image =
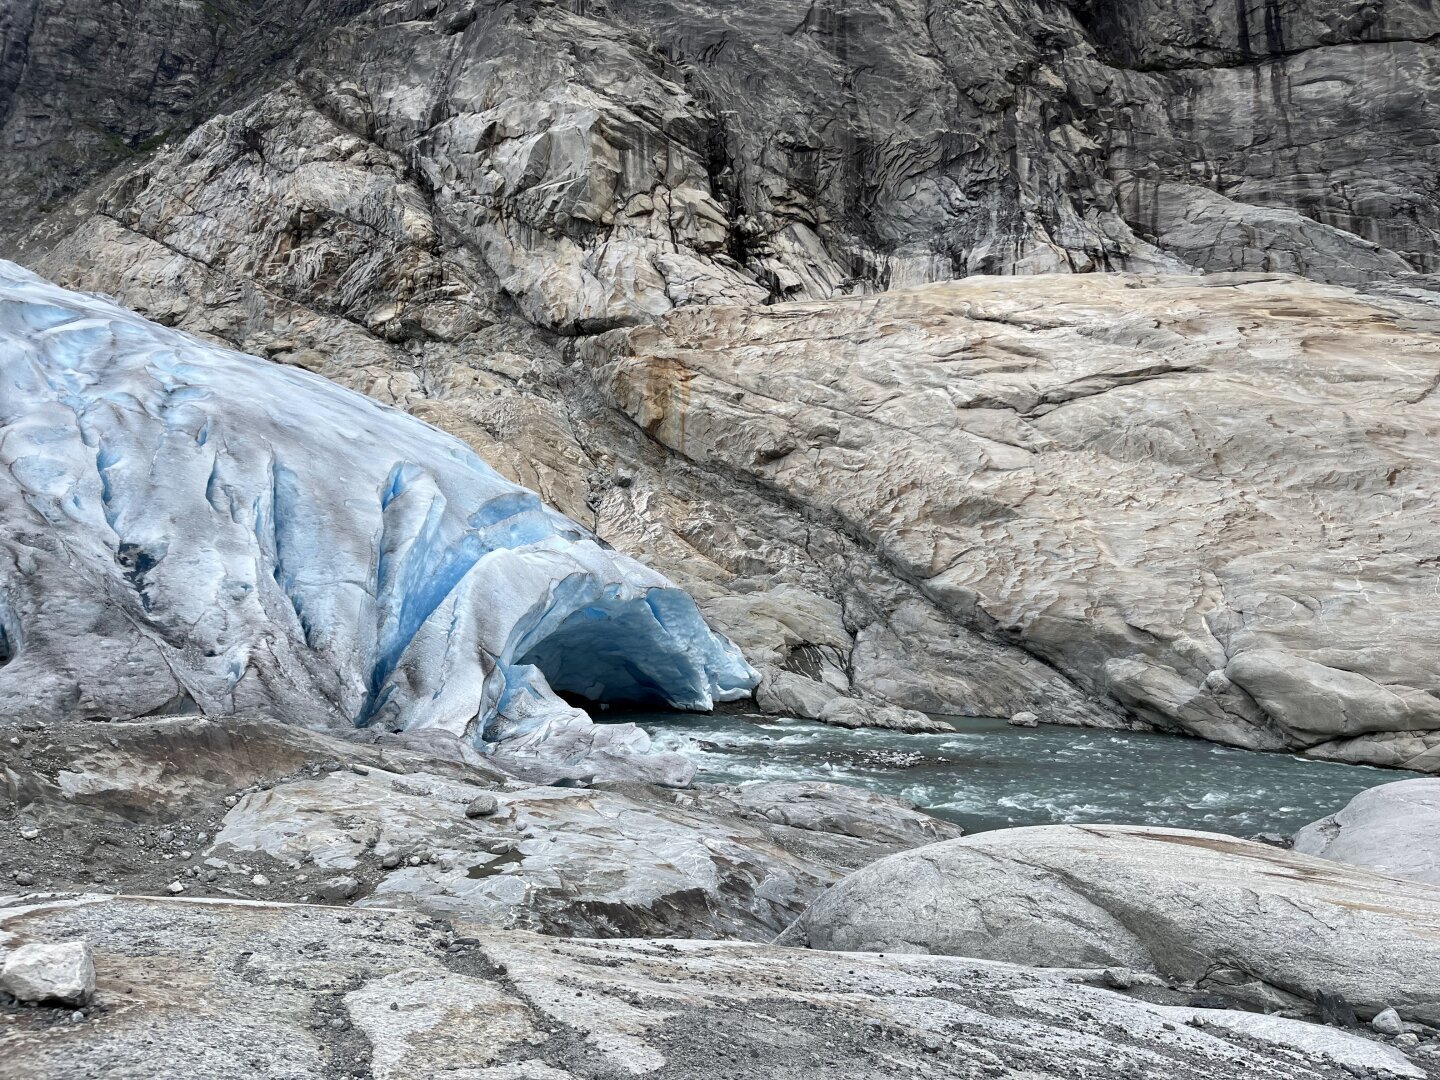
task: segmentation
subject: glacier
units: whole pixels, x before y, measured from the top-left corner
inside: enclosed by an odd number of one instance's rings
[[[748,696],[759,679],[733,644],[709,628],[689,595],[489,468],[464,442],[315,375],[228,350],[148,321],[99,296],[76,294],[0,260],[0,714],[40,718],[255,713],[314,726],[446,731],[488,752],[569,763],[645,751],[644,733],[619,725],[594,725],[558,691],[596,702],[624,701],[698,711]]]

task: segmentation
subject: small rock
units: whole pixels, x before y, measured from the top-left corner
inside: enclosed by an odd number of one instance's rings
[[[270,879],[263,874],[255,874],[251,879],[251,884],[258,887],[264,887],[270,885]]]
[[[1395,1045],[1400,1048],[1406,1050],[1417,1048],[1421,1040],[1417,1034],[1410,1032],[1406,1032],[1401,1034],[1395,1038]]]
[[[316,886],[314,894],[316,901],[322,903],[337,903],[351,899],[359,892],[360,884],[356,878],[346,875],[331,878],[321,882]]]
[[[1272,832],[1263,832],[1248,836],[1249,840],[1275,847],[1288,849],[1292,843],[1290,839],[1280,834]]]
[[[1375,1016],[1370,1022],[1371,1028],[1381,1034],[1393,1036],[1397,1036],[1404,1033],[1403,1022],[1394,1008],[1386,1008]]]
[[[357,775],[364,776],[369,775],[370,772],[369,768],[359,764],[351,763],[348,767],[351,772]]]
[[[89,997],[95,989],[95,973],[91,948],[87,942],[29,943],[9,953],[0,972],[0,986],[17,999],[28,1002],[60,1002],[76,1006]]]
[[[1009,718],[1008,723],[1012,726],[1029,728],[1038,726],[1039,720],[1037,714],[1029,711],[1021,711],[1015,713]]]
[[[467,818],[478,818],[492,816],[499,810],[499,802],[492,794],[482,793],[471,800],[464,810]]]
[[[20,838],[27,840],[36,840],[40,835],[40,830],[37,828],[24,828],[19,831]]]
[[[1321,1022],[1330,1026],[1353,1027],[1358,1024],[1358,1019],[1351,1004],[1339,993],[1321,990],[1316,993],[1316,1003]]]
[[[166,829],[160,831],[157,835],[157,840],[162,843],[166,843],[171,842],[174,838],[174,834],[172,830]]]
[[[234,807],[239,801],[237,797],[231,794],[224,799],[224,804],[228,807]]]
[[[417,855],[411,855],[407,861],[410,866],[417,866],[421,865],[422,861],[421,857]]]
[[[27,887],[32,886],[35,882],[34,875],[26,871],[17,871],[14,875],[14,880],[17,885],[23,887]]]
[[[1130,970],[1122,968],[1106,968],[1103,973],[1103,978],[1106,984],[1112,988],[1122,990],[1132,988],[1134,979]]]
[[[173,894],[179,894],[183,892],[185,887],[183,884],[178,881],[172,881],[167,887],[168,891]]]
[[[381,858],[381,866],[385,869],[394,869],[400,867],[403,857],[397,852],[390,852]]]

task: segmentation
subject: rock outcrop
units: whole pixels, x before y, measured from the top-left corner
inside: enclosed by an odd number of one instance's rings
[[[692,307],[651,326],[594,337],[580,351],[606,395],[648,435],[696,464],[777,493],[808,519],[833,521],[956,622],[1042,658],[1071,680],[1154,724],[1257,749],[1299,748],[1321,756],[1440,769],[1440,610],[1430,601],[1440,549],[1431,493],[1440,482],[1440,323],[1425,309],[1290,280],[1214,275],[1201,280],[1088,275],[969,280],[835,302],[751,308]],[[1041,718],[1066,720],[1064,700],[1036,705]]]
[[[88,935],[105,942],[96,954],[98,985],[93,1015],[80,1024],[52,1024],[42,1012],[0,1013],[0,1079],[70,1080],[79,1062],[114,1080],[153,1078],[158,1061],[172,1062],[191,1080],[227,1080],[241,1074],[300,1080],[359,1074],[389,1080],[461,1075],[479,1080],[597,1080],[601,1077],[734,1080],[766,1074],[829,1080],[979,1073],[1002,1080],[1081,1074],[1104,1080],[1142,1075],[1159,1080],[1209,1080],[1215,1076],[1263,1075],[1282,1080],[1343,1080],[1354,1075],[1423,1079],[1437,1074],[1393,1048],[1363,1037],[1283,1018],[1151,1003],[1067,981],[1066,975],[947,957],[833,955],[738,943],[561,940],[385,911],[87,896],[0,910],[0,933],[17,942]]]
[[[1365,1018],[1393,1006],[1402,1017],[1435,1025],[1440,1018],[1440,889],[1228,837],[1180,830],[1116,826],[1050,826],[1003,830],[930,845],[880,860],[854,873],[818,900],[780,940],[830,950],[947,954],[1046,967],[1101,967],[1152,972],[1262,1008],[1309,1010],[1337,993]]]
[[[585,787],[532,785],[497,771],[494,758],[443,732],[355,732],[346,737],[249,717],[175,717],[129,723],[59,722],[0,725],[0,866],[15,885],[45,890],[94,887],[131,892],[399,907],[496,926],[600,937],[649,935],[767,940],[785,928],[825,888],[854,868],[901,849],[959,835],[959,830],[895,799],[830,784],[765,784],[742,788],[704,785],[680,791],[634,782]],[[471,816],[477,800],[488,812]]]
[[[215,196],[248,173],[268,197],[289,186],[300,218],[277,217],[241,243],[303,290],[344,273],[352,300],[371,278],[407,266],[426,283],[395,298],[398,309],[454,299],[475,269],[534,321],[567,332],[644,319],[677,305],[726,298],[808,299],[976,273],[1185,268],[1291,270],[1329,281],[1420,280],[1437,271],[1436,14],[1417,0],[1344,5],[1243,0],[1233,9],[1141,0],[1102,4],[991,0],[979,5],[748,3],[721,11],[685,0],[628,0],[597,6],[457,0],[328,0],[298,13],[263,13],[229,0],[200,7],[150,0],[135,19],[114,1],[75,10],[70,0],[23,0],[0,23],[0,118],[12,247],[38,218],[52,235],[74,224],[66,198],[113,166],[128,176],[96,205],[147,236],[173,216],[208,215]],[[432,207],[450,237],[403,235],[382,227],[383,203],[397,197]],[[385,258],[357,268],[326,259],[346,232],[380,226]],[[331,161],[362,175],[371,199],[338,217],[322,181]],[[154,202],[179,169],[210,190],[183,210]],[[197,140],[189,131],[218,108],[232,115]],[[468,257],[436,259],[435,244]]]
[[[1359,866],[1398,877],[1440,886],[1440,780],[1422,779],[1385,784],[1360,793],[1338,812],[1302,828],[1294,838],[1294,851]]]
[[[761,707],[780,714],[880,718],[877,706],[1119,725],[1140,719],[1239,744],[1433,768],[1432,621],[1412,600],[1429,564],[1422,497],[1432,403],[1423,311],[1281,283],[1202,291],[1183,320],[1162,310],[1185,292],[1144,286],[1157,327],[1136,326],[1137,281],[1052,284],[1040,303],[1071,307],[1068,325],[977,323],[969,347],[1032,350],[994,360],[978,397],[880,376],[928,439],[955,407],[976,467],[1022,484],[1037,463],[1095,459],[1044,500],[1105,507],[1098,531],[996,520],[1014,509],[990,480],[946,495],[940,517],[882,537],[849,500],[771,483],[820,444],[871,453],[863,394],[814,429],[793,430],[785,408],[728,436],[723,453],[677,456],[628,424],[573,363],[565,339],[674,315],[666,333],[728,332],[752,317],[772,358],[792,350],[778,319],[734,304],[819,300],[797,364],[837,363],[862,345],[854,294],[971,274],[1091,270],[1282,270],[1423,300],[1436,270],[1435,14],[1420,4],[1241,3],[1233,14],[1152,0],[1054,6],[1011,0],[969,6],[753,4],[732,12],[673,2],[475,4],[436,0],[311,5],[305,19],[229,11],[200,50],[188,8],[164,36],[147,17],[126,26],[131,55],[171,56],[147,84],[102,62],[74,64],[64,0],[27,0],[3,17],[3,175],[50,175],[44,196],[19,183],[3,247],[68,285],[105,291],[160,321],[329,376],[451,430],[506,474],[679,582],[762,670]],[[45,100],[114,85],[112,116],[64,118]],[[977,581],[941,583],[945,547],[974,533]],[[111,155],[65,150],[68,133],[99,128],[125,143]],[[675,379],[732,417],[769,405],[710,402],[677,349]],[[194,89],[196,60],[233,74],[236,91]],[[1223,364],[1229,342],[1265,368],[1253,377]],[[1273,396],[1277,426],[1256,396],[1230,421],[1231,393]],[[1375,606],[1338,595],[1352,568]],[[1126,435],[1095,435],[1124,407],[1133,423]],[[1004,566],[1038,574],[1036,590],[999,577]],[[80,27],[108,27],[113,5],[104,3]],[[1113,320],[1132,336],[1083,336]],[[1342,357],[1325,353],[1347,317]],[[1307,319],[1327,330],[1302,350]],[[1397,348],[1400,369],[1368,363]]]

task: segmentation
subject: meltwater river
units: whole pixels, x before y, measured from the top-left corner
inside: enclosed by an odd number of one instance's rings
[[[700,715],[610,712],[606,721],[633,720],[652,734],[658,748],[679,751],[698,763],[701,781],[741,783],[756,780],[829,780],[900,796],[971,831],[1062,822],[1150,824],[1206,830],[1245,836],[1261,832],[1289,834],[1304,824],[1339,809],[1358,791],[1417,774],[1238,750],[1180,736],[1052,726],[1012,728],[1002,720],[951,718],[953,733],[921,735],[869,729],[848,730],[809,722],[733,714]]]

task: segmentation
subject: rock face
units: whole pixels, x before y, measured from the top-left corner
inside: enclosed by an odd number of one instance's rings
[[[625,0],[604,5],[361,0],[262,14],[251,5],[120,4],[25,0],[0,15],[1,248],[68,285],[104,291],[156,319],[344,382],[451,430],[504,473],[678,581],[759,668],[764,709],[817,718],[839,697],[914,709],[1118,725],[1140,718],[1230,741],[1425,768],[1433,764],[1432,710],[1412,644],[1428,644],[1431,620],[1402,601],[1352,623],[1371,639],[1326,640],[1335,583],[1360,566],[1360,589],[1409,596],[1432,524],[1409,502],[1396,510],[1400,552],[1379,551],[1345,522],[1383,522],[1424,470],[1428,375],[1412,366],[1364,370],[1407,427],[1345,426],[1346,395],[1315,387],[1304,366],[1269,370],[1289,428],[1187,427],[1182,402],[1158,400],[1166,387],[1213,403],[1236,389],[1212,353],[1250,333],[1249,323],[1188,318],[1114,347],[1123,365],[1089,371],[1067,402],[1033,400],[1032,434],[1010,443],[1005,362],[1042,370],[1053,350],[1096,351],[1057,328],[1003,339],[1031,352],[1003,359],[961,420],[1000,468],[1095,431],[1081,418],[1137,395],[1164,415],[1157,433],[1091,441],[1115,462],[1085,476],[1133,486],[1170,533],[1194,533],[1143,567],[1108,520],[1094,537],[1062,528],[1000,541],[1079,580],[1046,597],[1005,598],[964,583],[938,597],[930,579],[949,565],[895,565],[895,537],[875,537],[844,502],[768,486],[788,446],[861,439],[862,414],[793,433],[783,412],[726,440],[742,468],[668,453],[632,427],[569,359],[566,340],[700,305],[827,300],[813,350],[854,333],[852,295],[978,273],[1281,270],[1391,294],[1428,297],[1437,264],[1436,12],[1418,0],[1356,4],[1246,0],[1232,7],[1145,0],[1111,3],[839,4]],[[1262,530],[1275,484],[1281,517],[1270,535],[1306,535],[1296,577],[1273,590],[1258,582],[1270,542],[1232,540],[1221,498]],[[910,533],[982,531],[994,487],[981,482]],[[1270,451],[1302,464],[1322,444],[1307,485],[1234,441],[1263,436]],[[1314,306],[1285,298],[1265,326],[1299,333]],[[1208,560],[1213,545],[1257,550],[1249,570]],[[1186,473],[1184,504],[1145,486]],[[1121,291],[1094,318],[1129,317],[1131,294]],[[1095,499],[1114,520],[1130,513],[1109,488]],[[1310,435],[1309,394],[1330,426]],[[1366,348],[1391,351],[1379,321]],[[1318,462],[1339,451],[1329,482]]]
[[[448,303],[479,274],[535,321],[567,332],[644,319],[678,304],[724,298],[797,299],[981,273],[1168,268],[1292,270],[1333,282],[1418,277],[1436,272],[1436,13],[1418,0],[1337,7],[1326,0],[1242,0],[1233,10],[1157,0],[1067,4],[998,0],[952,9],[917,3],[746,3],[721,11],[686,0],[629,0],[594,6],[445,0],[328,0],[297,13],[263,13],[230,0],[206,8],[149,0],[137,19],[113,1],[76,10],[70,0],[23,0],[1,22],[0,118],[15,235],[37,218],[67,228],[64,197],[116,164],[128,181],[99,199],[100,213],[153,236],[158,190],[186,171],[215,195],[245,177],[291,189],[301,220],[276,219],[244,243],[303,290],[345,273],[348,286],[403,265],[430,279],[416,300]],[[379,266],[324,265],[337,237],[378,224],[389,250]],[[385,202],[432,209],[450,237],[385,229]],[[326,175],[354,169],[359,215],[334,216]],[[232,116],[196,139],[187,132],[218,105]],[[468,252],[467,265],[434,258],[436,241]],[[275,142],[307,149],[296,173]],[[206,214],[215,203],[202,197],[179,215]]]
[[[28,943],[4,954],[0,975],[0,988],[18,1000],[29,1003],[57,1003],[69,1005],[81,1005],[95,990],[95,973],[92,950],[86,941],[72,941],[55,943]]]
[[[347,738],[248,717],[177,717],[129,723],[0,724],[0,864],[23,887],[120,889],[129,892],[401,907],[493,926],[598,937],[647,935],[767,940],[785,929],[823,889],[852,869],[901,849],[959,835],[959,830],[898,800],[829,784],[764,784],[743,788],[700,786],[680,792],[634,781],[590,788],[529,785],[495,770],[495,755],[482,755],[452,736],[354,732]],[[470,816],[477,802],[490,812]]]
[[[124,898],[84,898],[0,911],[0,931],[22,940],[40,935],[103,934],[95,1017],[76,1028],[0,1013],[0,1077],[9,1080],[60,1080],[83,1066],[117,1080],[152,1078],[163,1061],[195,1080],[251,1075],[309,1080],[359,1073],[385,1080],[461,1075],[479,1080],[597,1080],[602,1077],[743,1079],[760,1071],[810,1080],[962,1074],[976,1065],[1000,1080],[1083,1074],[1103,1080],[1142,1075],[1160,1080],[1207,1080],[1215,1076],[1263,1075],[1282,1080],[1341,1080],[1352,1075],[1417,1078],[1434,1076],[1395,1049],[1357,1036],[1281,1018],[1153,1004],[1066,981],[1062,975],[949,957],[839,956],[736,943],[559,941],[453,922],[414,920],[394,912]]]
[[[1304,827],[1296,835],[1293,850],[1433,885],[1440,885],[1440,780],[1419,779],[1387,784],[1360,793],[1337,813]]]
[[[1015,643],[1082,685],[1158,725],[1258,749],[1303,748],[1315,754],[1421,768],[1440,768],[1440,682],[1432,659],[1440,645],[1440,611],[1429,599],[1440,542],[1429,494],[1440,480],[1439,323],[1424,308],[1369,301],[1343,290],[1276,279],[1217,275],[1201,280],[1089,275],[963,281],[835,303],[688,309],[647,327],[592,338],[580,350],[607,394],[640,428],[696,465],[745,477],[818,519],[829,514],[956,622]],[[1043,719],[1065,718],[1055,702],[1035,709]]]
[[[1307,1009],[1323,994],[1340,994],[1364,1018],[1393,1006],[1403,1018],[1434,1024],[1440,1019],[1440,890],[1228,837],[1177,830],[1115,826],[1050,826],[993,832],[927,846],[883,859],[853,874],[818,900],[780,940],[822,949],[949,954],[1048,967],[1108,967],[1150,971],[1259,1006]]]
[[[349,727],[437,728],[517,756],[560,753],[574,763],[590,749],[645,741],[634,727],[600,733],[553,692],[698,709],[747,695],[757,680],[733,645],[711,632],[686,594],[495,473],[461,442],[312,375],[208,346],[97,300],[59,290],[10,264],[0,264],[0,424],[5,432],[0,513],[6,569],[0,579],[0,714],[38,718],[259,711],[284,719]]]

